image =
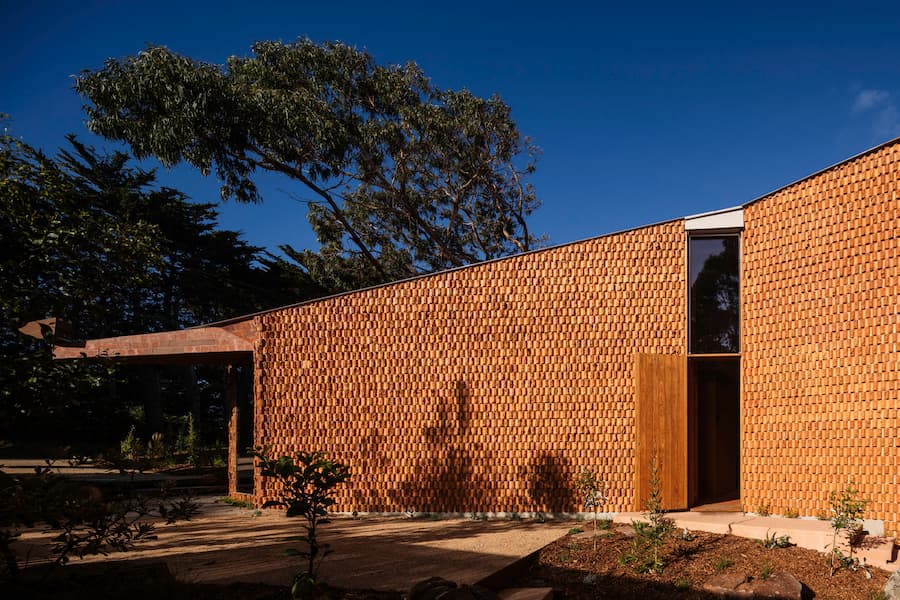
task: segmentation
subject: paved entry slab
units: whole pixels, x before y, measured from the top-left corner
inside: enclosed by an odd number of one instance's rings
[[[557,522],[539,523],[524,521],[427,520],[381,517],[368,517],[356,520],[340,516],[322,527],[320,539],[331,544],[334,553],[323,560],[321,578],[330,584],[348,588],[405,591],[415,582],[437,575],[460,583],[475,583],[512,564],[566,534],[573,524]],[[284,541],[288,536],[304,534],[301,519],[289,519],[279,512],[236,508],[206,500],[203,514],[193,521],[157,527],[158,539],[142,542],[131,552],[74,559],[72,564],[111,561],[165,561],[173,575],[181,581],[217,583],[254,582],[288,586],[293,575],[300,570],[300,559],[284,555],[287,548],[300,547],[298,542]],[[45,556],[49,535],[28,531],[19,543],[31,547],[33,557]],[[23,556],[29,548],[21,547]]]

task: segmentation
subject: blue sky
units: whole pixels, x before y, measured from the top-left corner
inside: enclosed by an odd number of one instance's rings
[[[68,131],[99,147],[110,145],[86,132],[80,100],[71,89],[73,74],[102,66],[104,59],[137,53],[148,43],[160,44],[195,58],[221,64],[227,56],[247,54],[253,40],[311,38],[318,41],[339,40],[369,50],[381,63],[417,62],[438,87],[467,88],[480,95],[499,94],[512,108],[517,125],[544,151],[532,181],[543,204],[530,225],[554,244],[742,203],[900,134],[900,3],[695,2],[633,3],[501,2],[221,2],[0,2],[6,24],[0,40],[0,111],[12,115],[11,133],[52,153]],[[246,206],[224,203],[221,225],[244,231],[249,242],[273,248],[283,242],[299,248],[314,246],[302,203],[291,198],[305,193],[289,181],[271,177],[263,181],[264,205]],[[160,181],[205,202],[218,200],[218,183],[184,167],[158,173]]]

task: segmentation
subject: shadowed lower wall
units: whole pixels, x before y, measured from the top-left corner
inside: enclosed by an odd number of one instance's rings
[[[611,492],[607,510],[631,510],[634,490],[634,356],[638,353],[679,354],[685,350],[685,237],[681,220],[259,315],[259,340],[255,354],[257,442],[269,446],[275,456],[298,448],[321,450],[351,466],[353,482],[341,490],[337,511],[580,511],[571,484],[582,467],[595,467],[607,481]],[[271,488],[263,488],[257,500],[271,499]]]
[[[780,191],[747,207],[743,243],[743,308],[742,495],[746,509],[768,503],[776,514],[795,507],[803,515],[814,515],[827,507],[828,493],[855,481],[863,497],[871,500],[866,516],[886,520],[886,529],[897,531],[900,524],[900,146],[892,143]]]

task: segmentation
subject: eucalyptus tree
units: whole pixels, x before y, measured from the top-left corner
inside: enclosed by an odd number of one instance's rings
[[[195,60],[154,45],[133,56],[108,60],[101,69],[81,72],[74,87],[87,100],[88,129],[106,138],[127,142],[136,158],[152,156],[169,166],[184,162],[220,179],[222,198],[252,203],[262,200],[255,177],[262,172],[282,174],[297,184],[294,194],[308,203],[308,217],[320,247],[317,251],[282,248],[318,282],[331,290],[361,287],[528,250],[537,243],[526,220],[539,203],[527,178],[534,170],[536,150],[519,132],[508,105],[498,97],[481,98],[465,90],[443,90],[434,85],[414,63],[381,66],[367,52],[339,43],[318,44],[302,38],[294,43],[267,41],[253,44],[251,56],[231,56],[223,66]]]

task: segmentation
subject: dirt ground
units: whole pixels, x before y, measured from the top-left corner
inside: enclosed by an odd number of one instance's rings
[[[337,517],[321,528],[320,539],[331,544],[332,553],[323,561],[320,579],[339,588],[405,591],[414,583],[437,575],[461,583],[475,583],[566,534],[572,523],[509,521],[441,520],[371,517],[356,519]],[[299,568],[299,559],[287,556],[284,551],[299,544],[284,539],[303,533],[301,520],[288,518],[274,510],[258,511],[234,507],[206,498],[200,516],[188,522],[157,526],[157,539],[141,542],[129,552],[75,559],[65,569],[78,568],[79,564],[107,563],[113,565],[120,562],[136,565],[164,561],[179,582],[210,584],[255,583],[280,586],[288,585]],[[23,535],[17,547],[20,556],[29,555],[35,563],[47,555],[51,534],[31,530]]]
[[[638,574],[632,566],[620,564],[620,557],[632,549],[632,539],[621,531],[599,531],[595,552],[590,535],[566,536],[541,551],[537,562],[519,584],[550,586],[557,591],[556,597],[571,600],[607,598],[651,600],[656,599],[704,599],[713,597],[701,591],[704,582],[717,573],[735,573],[755,578],[763,578],[780,570],[788,571],[804,585],[804,597],[820,600],[872,600],[882,590],[889,575],[883,570],[871,568],[871,579],[867,579],[863,571],[840,571],[831,578],[827,555],[797,547],[767,549],[758,541],[734,536],[696,532],[694,541],[683,541],[676,536],[671,539],[664,552],[668,564],[660,575]]]

